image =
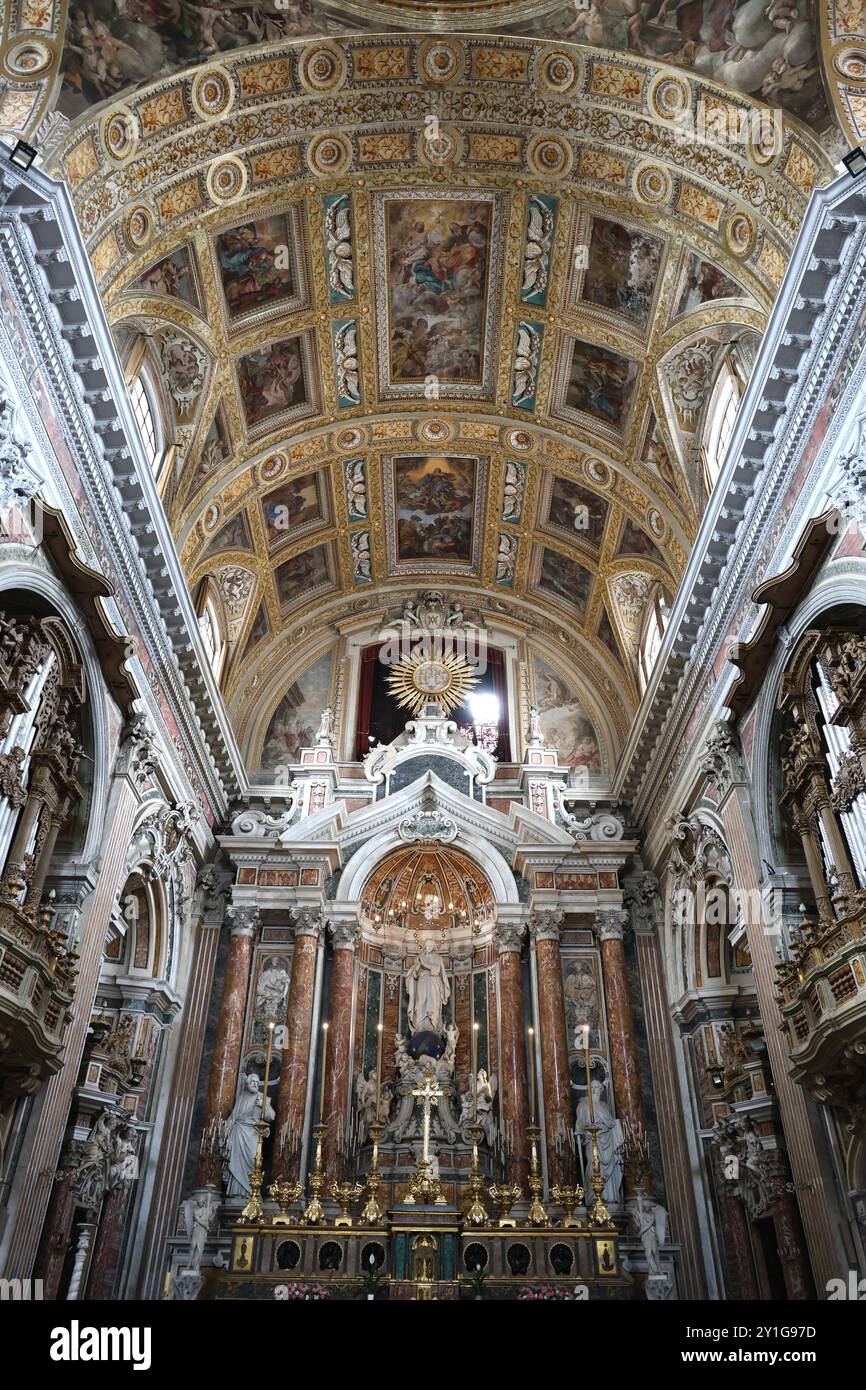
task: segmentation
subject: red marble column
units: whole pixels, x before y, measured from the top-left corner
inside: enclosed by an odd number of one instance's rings
[[[501,1068],[500,1104],[503,1133],[510,1156],[508,1182],[520,1184],[525,1196],[529,1167],[526,1128],[528,1120],[525,1018],[520,958],[525,929],[523,923],[499,922],[496,927],[499,974]]]
[[[276,1107],[275,1133],[277,1149],[281,1153],[283,1176],[289,1180],[297,1180],[304,1121],[311,1042],[311,1033],[318,947],[322,937],[323,919],[320,913],[304,912],[296,925],[286,1023],[286,1039],[283,1051]]]
[[[339,1180],[340,1153],[345,1142],[350,1070],[350,1045],[353,1015],[355,950],[359,933],[358,922],[333,922],[330,926],[334,946],[329,1003],[324,1119],[327,1129],[324,1141],[324,1158],[328,1190],[332,1181]]]
[[[254,941],[259,919],[258,907],[229,907],[228,916],[233,920],[224,988],[220,1004],[218,1025],[214,1048],[204,1124],[204,1135],[213,1133],[215,1126],[228,1117],[234,1105],[240,1060],[243,1026]],[[203,1154],[199,1163],[197,1185],[202,1186],[209,1182],[220,1185],[222,1162],[217,1154]]]
[[[568,1062],[568,1042],[560,947],[562,911],[546,909],[532,913],[530,930],[535,949],[538,981],[539,1051],[541,1063],[544,1122],[550,1186],[573,1182],[574,1170],[571,1142],[573,1123],[571,1099],[571,1079]]]
[[[633,1129],[646,1130],[633,1019],[628,987],[623,940],[623,923],[629,919],[624,909],[602,909],[596,913],[595,926],[601,952],[610,1052],[610,1060],[617,1117],[624,1126],[628,1122]],[[630,1179],[626,1176],[625,1189],[627,1197],[634,1195]]]
[[[84,1298],[90,1301],[109,1300],[112,1295],[121,1243],[129,1193],[129,1183],[123,1182],[108,1193],[103,1202],[88,1273]]]
[[[72,1238],[71,1231],[76,1202],[73,1185],[76,1174],[73,1168],[62,1167],[58,1171],[45,1219],[34,1269],[34,1277],[43,1281],[43,1295],[46,1300],[57,1299],[62,1270]]]

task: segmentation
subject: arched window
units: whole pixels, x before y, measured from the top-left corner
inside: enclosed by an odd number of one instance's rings
[[[639,675],[641,690],[645,689],[658,656],[669,615],[669,608],[660,585],[656,587],[651,594],[645,611],[639,646]]]
[[[205,588],[198,614],[199,632],[216,681],[220,681],[223,672],[227,650],[227,643],[225,639],[221,606],[209,583]]]
[[[143,365],[130,382],[129,392],[134,414],[139,427],[142,442],[152,471],[156,473],[162,460],[164,452],[164,440],[160,422],[160,413],[154,402],[153,389],[148,382],[146,370]]]
[[[740,389],[739,380],[730,361],[726,359],[717,377],[707,409],[705,439],[702,449],[705,479],[708,492],[712,490],[718,476],[731,436],[740,399]]]

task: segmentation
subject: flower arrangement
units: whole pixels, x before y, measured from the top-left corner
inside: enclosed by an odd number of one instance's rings
[[[576,1293],[563,1286],[543,1285],[527,1286],[521,1289],[518,1295],[518,1300],[533,1301],[579,1301]]]
[[[299,1300],[327,1300],[330,1296],[329,1290],[320,1284],[310,1284],[295,1282],[278,1286],[276,1294],[280,1301]]]

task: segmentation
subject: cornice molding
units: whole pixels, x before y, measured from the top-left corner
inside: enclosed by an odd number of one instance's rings
[[[215,814],[220,814],[245,779],[222,702],[203,651],[191,601],[129,404],[122,372],[65,187],[36,170],[24,172],[7,165],[0,178],[0,256],[24,326],[52,388],[54,400],[89,509],[114,563],[122,598],[134,616],[186,752]]]
[[[692,555],[674,604],[659,656],[614,779],[613,793],[631,800],[637,813],[646,811],[672,767],[698,696],[731,625],[754,585],[756,566],[776,520],[778,500],[790,486],[834,371],[844,358],[857,316],[851,309],[866,294],[866,181],[857,184],[846,174],[813,195],[739,414],[719,479],[707,506]],[[825,457],[845,421],[833,418],[820,452]],[[710,701],[705,719],[714,717]]]

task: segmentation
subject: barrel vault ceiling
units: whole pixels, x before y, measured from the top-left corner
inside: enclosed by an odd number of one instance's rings
[[[76,115],[55,160],[70,187],[104,302],[122,354],[143,338],[176,444],[164,501],[192,591],[209,578],[224,603],[231,649],[223,686],[241,747],[296,671],[331,637],[400,609],[410,596],[434,586],[507,630],[553,644],[580,684],[595,691],[622,737],[639,698],[633,663],[643,604],[654,585],[674,594],[701,517],[701,416],[724,344],[762,331],[813,185],[833,172],[819,138],[790,113],[737,143],[712,137],[757,109],[749,97],[643,55],[536,38],[405,33],[307,38],[211,52],[203,63],[121,90]],[[514,4],[528,22],[551,6]],[[342,6],[362,21],[371,5]]]

